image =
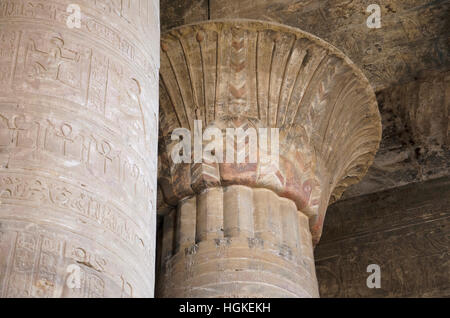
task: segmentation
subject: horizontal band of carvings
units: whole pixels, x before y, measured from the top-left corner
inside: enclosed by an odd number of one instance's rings
[[[0,232],[0,244],[8,256],[0,260],[0,297],[7,297],[105,297],[122,297],[137,296],[145,294],[145,287],[137,285],[143,282],[136,279],[139,277],[130,270],[128,261],[107,248],[94,244],[84,238],[80,238],[73,234],[54,229],[50,234],[47,228],[41,226],[34,232],[25,230],[25,224],[17,223],[10,223],[4,220],[5,227]],[[69,289],[63,281],[59,289],[58,273],[66,271],[66,267],[72,264],[80,265],[81,271],[81,289]]]
[[[153,134],[157,121],[156,115],[157,105],[152,96],[155,92],[154,85],[156,78],[150,81],[141,79],[146,74],[153,73],[156,77],[157,69],[147,72],[142,72],[142,67],[126,63],[121,59],[100,48],[88,44],[80,38],[76,40],[65,32],[55,33],[49,30],[10,28],[0,31],[0,84],[3,88],[2,96],[20,97],[24,93],[39,95],[39,98],[54,97],[78,105],[77,110],[95,113],[111,121],[116,121],[115,125],[124,125],[115,119],[121,116],[123,121],[128,119],[127,132],[130,128],[130,124],[148,134]]]
[[[156,121],[147,127],[153,136],[145,136],[141,119],[124,119],[117,115],[113,117],[107,117],[98,113],[86,111],[79,104],[63,101],[57,97],[49,97],[37,98],[31,94],[23,94],[17,102],[10,96],[0,97],[0,128],[5,133],[9,130],[11,134],[11,146],[19,142],[19,135],[23,138],[32,138],[33,133],[43,133],[36,136],[35,148],[39,148],[40,142],[44,143],[48,135],[54,134],[54,138],[59,138],[69,147],[79,139],[89,139],[90,135],[94,140],[103,140],[114,147],[116,151],[127,154],[133,162],[137,162],[142,171],[153,171],[156,167],[156,163],[148,160],[148,156],[156,156],[157,146],[155,145],[157,138],[153,135],[157,125]],[[27,102],[27,98],[33,99],[33,103]],[[2,143],[3,148],[8,143]],[[52,114],[52,116],[45,116],[45,114]]]
[[[34,162],[38,167],[41,159],[52,160],[55,164],[54,169],[58,168],[63,172],[68,166],[87,175],[109,184],[116,184],[129,199],[130,203],[136,204],[136,198],[142,197],[150,199],[144,203],[145,209],[152,208],[148,206],[155,195],[153,186],[149,180],[149,175],[153,174],[151,167],[152,163],[148,161],[146,156],[137,154],[129,149],[124,149],[112,142],[84,128],[78,122],[74,124],[66,120],[40,118],[36,115],[10,113],[7,109],[0,113],[0,147],[7,156],[3,156],[2,164],[16,165],[20,161],[27,161],[31,166]]]
[[[1,128],[19,132],[27,131],[34,126],[46,128],[53,128],[59,136],[63,137],[62,131],[57,131],[62,129],[71,135],[66,141],[70,143],[77,130],[86,137],[92,135],[96,139],[103,139],[116,145],[115,149],[120,148],[137,162],[141,163],[143,169],[153,171],[157,163],[147,160],[147,156],[156,156],[157,146],[155,145],[157,138],[154,134],[157,124],[154,120],[147,128],[150,136],[145,136],[141,119],[124,119],[117,115],[109,117],[99,113],[88,110],[78,104],[65,101],[58,97],[42,96],[37,97],[33,94],[25,93],[16,101],[13,96],[0,96],[0,114]],[[33,102],[27,102],[27,99],[33,99]],[[49,113],[53,116],[43,116]]]
[[[135,27],[135,31],[140,31],[142,26],[153,26],[153,23],[158,21],[158,13],[156,1],[143,0],[127,1],[125,5],[124,1],[98,0],[81,0],[76,3],[83,9],[94,10],[96,16],[103,16],[105,21],[114,21],[116,24],[121,23],[128,25]],[[21,14],[27,17],[35,17],[39,14],[45,14],[47,18],[54,17],[58,8],[62,6],[66,7],[73,3],[68,0],[61,1],[43,0],[0,0],[0,14],[7,16],[14,14]]]
[[[372,89],[362,72],[338,49],[318,38],[300,30],[272,23],[248,20],[223,20],[187,25],[169,31],[161,36],[160,102],[159,183],[165,203],[174,206],[180,200],[211,186],[238,184],[269,188],[281,196],[291,198],[297,205],[298,209],[310,216],[313,235],[316,242],[319,238],[326,209],[330,201],[336,200],[348,186],[360,180],[372,162],[381,138],[381,124],[376,99]],[[239,127],[279,128],[280,164],[278,169],[272,169],[260,164],[174,164],[169,154],[175,143],[169,138],[174,129],[182,127],[193,130],[195,120],[201,120],[204,127],[217,127],[221,129]],[[267,168],[267,172],[261,176],[260,172]]]
[[[72,214],[75,219],[81,217],[92,222],[92,225],[101,227],[103,230],[107,230],[125,243],[133,254],[145,255],[146,263],[150,253],[150,238],[147,233],[146,230],[150,222],[150,215],[146,215],[147,209],[138,209],[131,207],[123,208],[112,203],[111,200],[106,200],[97,195],[79,187],[61,181],[39,176],[32,176],[19,173],[9,172],[3,172],[0,172],[0,196],[1,204],[11,206],[33,206],[37,208],[49,209],[61,213],[68,214]],[[125,211],[136,214],[132,216]],[[143,221],[144,216],[147,220]]]
[[[154,67],[159,65],[159,61],[157,57],[151,54],[152,50],[149,46],[147,38],[158,38],[158,34],[154,34],[155,31],[139,26],[130,29],[131,26],[140,20],[139,15],[146,13],[145,8],[136,8],[137,1],[130,2],[133,7],[133,14],[128,16],[122,13],[129,6],[122,6],[116,7],[116,1],[109,1],[101,6],[99,1],[94,1],[94,5],[88,0],[85,5],[79,3],[81,12],[80,19],[80,28],[69,28],[67,24],[70,14],[67,9],[71,2],[63,4],[61,2],[36,0],[21,0],[17,1],[3,0],[0,3],[0,23],[5,22],[9,24],[16,22],[39,23],[43,21],[47,24],[52,23],[60,29],[77,33],[82,32],[88,34],[90,39],[97,39],[108,44],[108,47],[118,52],[133,63],[137,64],[146,76],[152,77],[152,80],[156,79],[152,71]],[[117,15],[120,19],[116,19],[114,24],[105,22],[104,16],[112,13]],[[153,12],[148,12],[146,22],[153,20],[152,23],[158,23],[157,17],[153,17]],[[151,5],[153,1],[142,1]]]

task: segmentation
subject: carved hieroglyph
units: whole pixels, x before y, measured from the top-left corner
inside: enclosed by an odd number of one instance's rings
[[[184,26],[170,31],[162,36],[161,45],[159,173],[158,211],[163,215],[175,208],[180,212],[187,198],[196,198],[196,233],[184,251],[173,245],[169,253],[162,255],[161,296],[185,295],[208,296],[207,283],[196,265],[206,255],[202,251],[202,242],[206,251],[214,246],[211,240],[199,235],[199,216],[205,207],[199,206],[199,197],[215,189],[225,192],[228,187],[240,186],[265,189],[273,194],[272,202],[286,199],[294,205],[299,214],[308,217],[313,241],[306,244],[312,254],[312,244],[319,240],[326,209],[330,201],[337,200],[347,186],[360,180],[372,161],[381,137],[381,125],[375,96],[367,80],[359,69],[337,49],[316,37],[296,29],[276,24],[247,20],[222,20]],[[195,120],[201,120],[204,127],[216,127],[222,130],[236,127],[279,128],[280,157],[278,167],[263,162],[238,164],[226,163],[173,164],[170,154],[177,141],[172,141],[170,135],[175,128],[182,127],[193,130]],[[248,203],[241,203],[245,190],[240,189],[234,198],[222,201],[236,206],[237,211],[223,207],[223,213],[217,222],[222,223],[219,239],[230,240],[224,248],[229,251],[237,249],[241,253],[272,254],[274,267],[256,264],[254,270],[268,271],[273,275],[281,275],[275,267],[285,268],[304,278],[302,271],[306,265],[289,258],[288,264],[281,265],[283,255],[294,255],[294,244],[288,248],[292,253],[281,252],[284,246],[279,235],[275,241],[266,242],[260,237],[267,231],[277,233],[272,227],[280,225],[270,217],[266,229],[257,231],[252,221],[247,232],[237,220],[235,232],[225,230],[228,213],[235,213],[238,220],[257,217],[265,210],[254,202],[254,195],[249,195]],[[311,274],[304,284],[296,280],[299,290],[282,284],[261,289],[263,278],[250,276],[227,276],[232,268],[249,270],[251,263],[215,267],[216,277],[234,287],[215,293],[224,296],[317,296],[314,286],[316,274]],[[170,221],[166,216],[163,241],[174,241],[170,237],[184,234],[178,219],[171,228]],[[185,288],[181,291],[165,287],[172,274],[174,285]],[[245,248],[233,238],[243,236],[249,245]],[[192,257],[181,261],[181,254],[193,250]],[[309,231],[307,223],[297,223],[295,228]],[[236,290],[236,281],[253,282]],[[204,213],[208,215],[218,209],[212,204]],[[218,253],[217,258],[233,262],[226,255]],[[270,212],[278,215],[283,212],[282,207]],[[238,207],[242,204],[250,209],[248,213]],[[223,245],[221,240],[215,247],[220,250]],[[294,278],[286,275],[285,282]],[[253,245],[254,240],[262,241]]]
[[[0,266],[0,297],[115,297],[152,296],[155,241],[156,171],[158,94],[157,79],[159,63],[159,13],[158,2],[151,0],[84,0],[76,2],[81,8],[81,28],[69,28],[67,7],[74,1],[0,0]],[[73,264],[80,266],[80,288],[69,288],[67,267]]]

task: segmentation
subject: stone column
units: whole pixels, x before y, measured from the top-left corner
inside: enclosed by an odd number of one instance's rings
[[[156,173],[159,49],[159,8],[156,0],[117,1],[93,0],[24,0],[0,1],[0,297],[153,297],[156,206]]]
[[[165,268],[159,296],[168,297],[318,297],[318,288],[315,272],[312,242],[307,215],[298,211],[294,201],[279,196],[269,189],[255,188],[239,185],[209,188],[197,195],[181,201],[177,209],[171,212],[164,218],[165,240],[162,245],[164,257],[170,259]],[[173,235],[167,235],[168,228],[172,230]]]
[[[163,297],[319,297],[314,265],[313,246],[319,241],[327,206],[339,197],[347,186],[360,180],[373,160],[381,138],[381,125],[375,96],[367,80],[359,69],[337,49],[316,37],[300,30],[266,22],[246,20],[225,20],[205,22],[173,29],[162,36],[161,51],[159,171],[158,212],[163,220],[157,295]],[[266,138],[257,135],[258,158],[252,162],[250,152],[243,150],[246,162],[225,162],[210,160],[174,163],[173,153],[183,155],[189,148],[181,149],[179,140],[170,136],[179,127],[185,128],[198,138],[205,128],[213,128],[227,137],[213,147],[215,154],[230,151],[226,132],[230,128],[253,129],[275,129],[279,133]],[[280,143],[278,160],[266,161],[261,154],[268,154],[277,139]],[[247,150],[253,147],[251,138],[237,138],[237,146],[232,136],[231,144],[234,149],[243,141]],[[204,153],[211,150],[209,136],[203,135]]]

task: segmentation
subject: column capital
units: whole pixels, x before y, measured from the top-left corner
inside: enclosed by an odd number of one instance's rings
[[[309,217],[314,243],[319,240],[327,206],[340,197],[346,187],[359,181],[372,163],[381,138],[381,121],[374,92],[362,72],[338,49],[322,40],[301,30],[273,23],[250,20],[217,20],[183,26],[172,30],[161,36],[159,163],[160,206],[167,205],[175,206],[181,199],[198,194],[207,187],[238,185],[270,189],[280,196],[291,199],[301,211]],[[227,128],[279,128],[279,165],[274,167],[259,160],[255,163],[174,163],[170,154],[176,142],[170,139],[175,128],[186,128],[193,133],[195,120],[201,121],[203,128],[216,127],[223,131]]]

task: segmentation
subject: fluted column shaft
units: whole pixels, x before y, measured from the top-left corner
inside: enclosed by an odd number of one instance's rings
[[[159,279],[157,296],[162,297],[318,297],[318,290],[314,264],[312,243],[308,219],[303,213],[298,211],[294,203],[290,200],[279,196],[267,189],[254,189],[244,186],[233,186],[210,188],[195,196],[184,200],[179,204],[178,208],[165,217],[161,256],[164,262]]]
[[[0,297],[108,297],[153,296],[153,286],[156,180],[159,44],[159,1],[150,0],[122,1],[20,0],[12,1],[0,0]],[[72,273],[72,284],[66,283]],[[79,272],[70,266],[78,266]]]

